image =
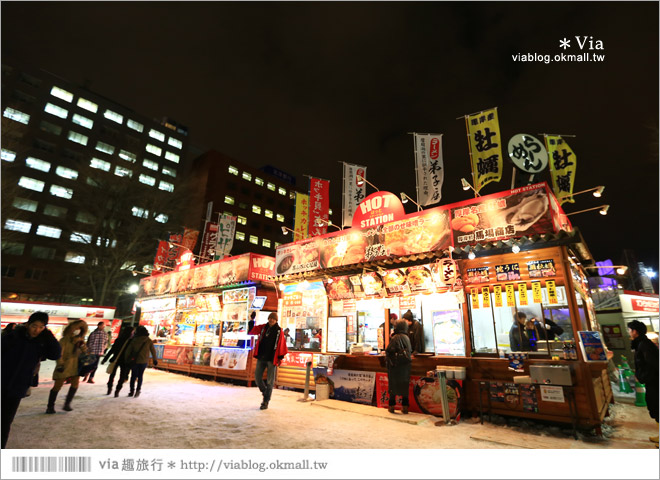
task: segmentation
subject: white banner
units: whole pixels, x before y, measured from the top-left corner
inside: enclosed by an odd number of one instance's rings
[[[366,180],[366,167],[357,165],[350,164],[343,162],[343,186],[342,219],[342,227],[351,226],[354,213],[358,205],[366,197],[366,183],[362,179],[358,180],[358,175]]]
[[[444,169],[442,153],[442,135],[420,134],[415,134],[415,163],[417,186],[417,202],[422,206],[426,206],[440,202],[441,198],[441,191],[444,178]]]
[[[235,236],[236,222],[237,217],[223,215],[220,216],[218,221],[217,244],[215,251],[215,259],[221,259],[229,255],[233,246],[234,236]]]

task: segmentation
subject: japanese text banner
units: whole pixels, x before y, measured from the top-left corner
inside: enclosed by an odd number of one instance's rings
[[[218,224],[213,222],[206,222],[205,228],[200,249],[200,263],[206,262],[215,260],[214,259],[218,236]]]
[[[224,215],[218,219],[217,243],[215,250],[215,259],[221,259],[229,255],[233,246],[237,217],[233,216]]]
[[[568,144],[559,136],[545,135],[547,146],[553,190],[560,205],[565,202],[574,203],[574,199],[572,196],[576,170],[576,156]]]
[[[309,202],[310,198],[309,195],[296,193],[295,217],[294,230],[294,241],[301,240],[307,238],[309,230],[309,220],[310,216],[309,211]]]
[[[503,167],[501,145],[501,141],[497,111],[497,109],[490,109],[474,115],[467,116],[467,124],[471,154],[471,163],[474,185],[474,189],[478,192],[485,185],[491,182],[501,180]]]
[[[310,211],[309,222],[309,233],[313,236],[324,235],[327,231],[327,223],[329,219],[329,181],[311,177],[310,180],[310,196],[309,200],[310,204],[309,213]],[[321,225],[316,223],[321,220]]]
[[[362,179],[366,179],[366,167],[357,165],[350,164],[343,162],[343,190],[342,213],[342,227],[351,226],[354,213],[358,205],[366,197],[366,182]],[[363,178],[358,180],[358,176]]]
[[[442,152],[442,135],[425,135],[415,134],[415,148],[417,191],[417,201],[422,206],[426,206],[437,203],[441,200],[441,191],[444,178],[444,170]]]

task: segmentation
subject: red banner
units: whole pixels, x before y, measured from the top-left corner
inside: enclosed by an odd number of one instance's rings
[[[162,270],[162,266],[166,264],[168,258],[169,246],[168,242],[164,241],[159,241],[158,247],[156,255],[154,261],[153,272],[159,272]]]
[[[310,186],[309,201],[310,205],[309,212],[309,232],[311,236],[323,235],[327,233],[327,226],[329,219],[329,181],[316,178],[310,178]],[[321,221],[321,226],[316,222]]]

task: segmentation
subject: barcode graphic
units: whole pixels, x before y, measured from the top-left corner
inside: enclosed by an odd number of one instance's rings
[[[91,457],[12,457],[12,472],[91,472]]]

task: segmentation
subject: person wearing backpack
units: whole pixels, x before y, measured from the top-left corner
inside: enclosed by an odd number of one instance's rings
[[[410,340],[408,336],[408,322],[403,319],[396,321],[394,329],[394,333],[386,350],[386,359],[388,375],[389,404],[388,409],[389,413],[395,413],[396,395],[401,396],[402,414],[408,414],[409,408],[409,387],[411,371],[412,348]]]
[[[128,343],[124,355],[127,364],[131,367],[130,390],[128,396],[136,398],[140,396],[144,373],[147,367],[148,363],[149,354],[151,354],[153,365],[157,366],[158,362],[156,352],[152,341],[149,337],[149,333],[145,326],[138,326],[135,331],[135,335],[132,341]],[[121,387],[118,383],[115,395],[116,396]],[[137,390],[135,385],[137,379]],[[121,377],[119,382],[122,382]]]

